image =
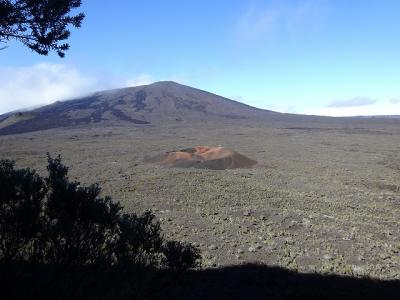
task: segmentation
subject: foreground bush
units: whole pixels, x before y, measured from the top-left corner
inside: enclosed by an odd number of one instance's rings
[[[1,261],[8,262],[20,260],[37,260],[42,254],[39,245],[41,239],[44,231],[44,221],[43,216],[44,200],[47,190],[44,180],[33,171],[27,169],[15,170],[13,161],[4,160],[0,162],[0,257]]]
[[[0,263],[9,266],[25,265],[36,266],[69,267],[73,269],[87,267],[115,268],[119,266],[167,268],[182,271],[198,266],[200,257],[198,249],[189,244],[172,241],[165,241],[161,233],[159,222],[155,220],[155,216],[149,210],[140,216],[133,214],[123,214],[121,205],[108,197],[100,198],[100,186],[94,184],[87,187],[81,186],[78,182],[70,181],[68,177],[68,168],[62,164],[60,156],[52,159],[48,154],[48,177],[42,178],[36,172],[29,169],[15,169],[14,162],[7,160],[0,161]]]

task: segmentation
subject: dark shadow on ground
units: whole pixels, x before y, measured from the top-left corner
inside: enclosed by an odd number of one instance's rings
[[[127,268],[119,267],[105,270],[98,267],[74,268],[19,266],[7,267],[3,265],[0,270],[1,299],[42,299],[46,298],[59,299],[252,299],[390,299],[400,299],[400,280],[384,281],[365,278],[342,277],[333,275],[309,274],[303,274],[276,267],[249,264],[215,269],[205,269],[183,273],[145,268]]]

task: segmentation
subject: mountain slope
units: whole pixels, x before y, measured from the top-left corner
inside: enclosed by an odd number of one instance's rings
[[[191,122],[213,120],[244,119],[261,118],[278,113],[259,109],[207,92],[172,82],[165,81],[143,86],[98,92],[89,96],[67,101],[59,102],[27,112],[22,112],[0,116],[0,135],[11,134],[55,128],[98,123],[111,124],[129,124],[143,126],[150,124],[164,124],[174,122]]]

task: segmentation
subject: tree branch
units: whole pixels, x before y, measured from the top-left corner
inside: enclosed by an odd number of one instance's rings
[[[21,35],[9,33],[1,33],[0,35],[6,39],[13,38],[19,39],[23,39],[37,41],[37,39],[36,39],[32,36],[25,35]]]

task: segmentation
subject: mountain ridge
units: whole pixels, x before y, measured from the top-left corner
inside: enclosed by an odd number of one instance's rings
[[[89,126],[93,125],[108,126],[131,126],[135,127],[172,125],[177,124],[186,126],[199,125],[210,121],[223,126],[231,122],[258,125],[270,123],[291,129],[299,129],[325,125],[342,127],[351,122],[357,121],[363,126],[368,122],[394,122],[400,120],[400,116],[375,116],[335,117],[282,113],[258,108],[221,96],[196,88],[169,81],[161,81],[146,85],[94,92],[86,96],[64,101],[60,101],[28,111],[13,112],[0,115],[0,135],[9,135],[58,128],[70,128],[76,126]]]
[[[0,115],[0,135],[14,134],[63,127],[103,123],[108,124],[130,124],[143,126],[153,124],[164,124],[174,122],[195,122],[221,119],[228,120],[263,118],[267,115],[280,114],[276,112],[261,109],[202,90],[170,81],[160,81],[153,84],[95,92],[87,96],[64,101],[60,101],[29,111]]]

